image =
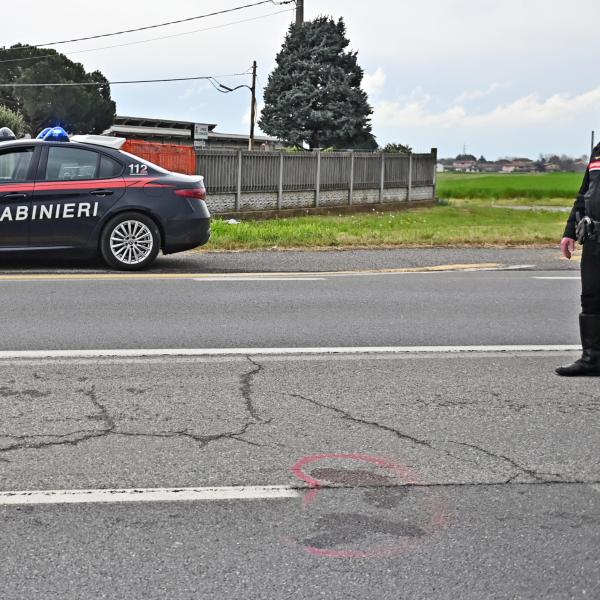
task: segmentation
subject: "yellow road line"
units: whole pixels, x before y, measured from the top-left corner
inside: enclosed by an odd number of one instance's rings
[[[0,275],[0,281],[74,281],[135,280],[180,280],[197,279],[226,280],[230,278],[242,279],[247,278],[278,278],[285,279],[289,277],[308,277],[372,275],[382,274],[439,272],[452,271],[499,269],[504,265],[497,263],[476,263],[474,264],[451,264],[422,267],[413,267],[389,269],[372,269],[351,271],[297,272],[223,273],[90,273],[5,274]]]

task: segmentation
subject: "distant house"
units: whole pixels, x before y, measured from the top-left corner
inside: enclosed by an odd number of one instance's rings
[[[438,162],[436,166],[436,169],[438,173],[442,173],[446,171],[445,165],[440,162]]]
[[[475,172],[477,165],[477,161],[467,160],[469,161],[455,161],[452,165],[452,170],[458,172]]]
[[[495,162],[477,162],[477,170],[483,173],[498,172],[501,170],[501,166]]]
[[[506,173],[526,173],[535,171],[535,163],[533,160],[525,158],[517,158],[510,160],[504,160],[498,161],[501,166],[501,172]]]
[[[557,172],[561,170],[561,168],[559,164],[553,163],[549,163],[545,165],[545,171],[548,172]]]
[[[513,160],[511,164],[514,168],[514,172],[531,172],[535,170],[535,165],[534,161],[526,158],[519,158]]]

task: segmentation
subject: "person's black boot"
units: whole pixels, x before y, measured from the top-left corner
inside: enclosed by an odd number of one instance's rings
[[[587,315],[582,313],[579,318],[580,322],[580,331],[583,350],[582,357],[571,365],[557,368],[556,373],[561,376],[568,376],[572,377],[581,376],[591,376],[600,375],[600,315]]]

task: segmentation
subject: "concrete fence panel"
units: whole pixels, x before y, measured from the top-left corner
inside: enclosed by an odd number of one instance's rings
[[[360,152],[282,152],[211,150],[204,149],[197,152],[197,172],[204,176],[208,194],[208,206],[214,214],[239,211],[270,210],[418,201],[435,199],[435,171],[437,159],[435,148],[428,154],[391,154]]]

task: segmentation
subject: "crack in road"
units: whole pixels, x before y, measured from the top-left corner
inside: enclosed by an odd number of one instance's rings
[[[34,450],[58,446],[76,446],[84,442],[94,439],[111,436],[133,437],[163,439],[185,438],[197,443],[202,448],[215,441],[232,440],[256,447],[262,447],[259,443],[242,438],[250,428],[271,423],[272,419],[265,419],[260,415],[253,402],[253,381],[256,375],[263,370],[263,366],[247,357],[254,367],[251,371],[243,373],[240,377],[240,392],[244,401],[244,407],[249,417],[239,429],[215,434],[201,435],[185,429],[176,431],[140,432],[119,430],[117,421],[105,405],[100,402],[95,385],[89,390],[82,389],[76,390],[88,398],[90,402],[96,410],[95,414],[86,416],[91,420],[101,421],[104,426],[99,429],[82,429],[62,434],[44,434],[20,435],[0,434],[0,439],[4,438],[15,442],[0,448],[0,454],[23,450]],[[11,462],[4,457],[0,457],[0,462],[6,463]]]
[[[248,372],[241,375],[240,380],[240,391],[245,402],[247,411],[254,421],[264,423],[253,403],[252,397],[253,391],[253,379],[262,371],[264,367],[249,356],[246,356],[247,360],[256,368]]]
[[[436,452],[442,452],[448,456],[460,460],[465,460],[468,462],[474,462],[457,456],[444,449],[435,447],[429,440],[422,439],[415,437],[383,424],[373,421],[369,421],[356,417],[348,412],[333,406],[325,404],[313,399],[297,394],[287,394],[291,397],[294,397],[310,403],[317,406],[334,412],[343,418],[361,425],[371,426],[386,432],[391,433],[402,439],[406,440],[414,444],[426,447]]]
[[[399,438],[410,442],[416,445],[425,447],[437,452],[442,452],[448,456],[462,462],[473,462],[463,457],[459,457],[435,444],[438,440],[429,440],[415,437],[387,425],[357,417],[344,410],[298,394],[289,394],[289,396],[299,399],[335,413],[342,418],[361,425],[372,427],[395,435]],[[510,483],[523,474],[528,476],[540,482],[553,482],[557,483],[564,482],[562,474],[542,472],[523,466],[514,460],[502,454],[498,454],[473,444],[451,440],[447,440],[448,443],[469,448],[496,460],[502,461],[519,471],[507,479],[504,483]],[[550,480],[546,476],[556,478]]]
[[[502,460],[509,464],[523,473],[539,481],[543,481],[547,482],[549,480],[545,476],[551,476],[557,478],[559,481],[563,478],[561,474],[546,472],[535,471],[535,470],[525,467],[509,457],[502,454],[495,453],[488,450],[477,445],[465,442],[461,442],[450,440],[448,440],[449,443],[473,449],[482,453],[490,457],[498,460]],[[517,476],[520,474],[517,474],[516,476],[509,478],[509,482]]]

